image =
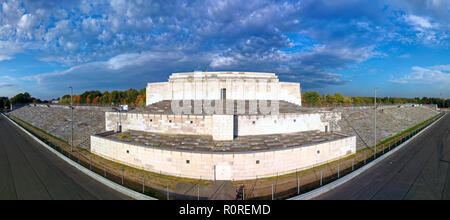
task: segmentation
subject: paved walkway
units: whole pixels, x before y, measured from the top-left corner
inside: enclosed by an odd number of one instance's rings
[[[447,113],[445,117],[428,130],[408,144],[407,146],[347,183],[335,189],[316,198],[317,199],[356,199],[361,200],[373,199],[377,200],[384,199],[393,199],[397,200],[404,199],[425,199],[446,200],[450,199],[450,114]]]
[[[131,199],[111,189],[82,173],[54,155],[32,139],[2,116],[0,116],[0,200],[13,200],[17,199],[22,200],[34,199],[43,200],[53,199],[62,200],[81,200],[85,199],[89,200],[100,199]]]

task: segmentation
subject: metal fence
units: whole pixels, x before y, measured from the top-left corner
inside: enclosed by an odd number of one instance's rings
[[[353,155],[324,164],[314,166],[307,170],[295,171],[291,174],[283,175],[267,178],[256,179],[249,181],[236,181],[235,186],[245,199],[284,199],[310,191],[332,182],[354,171],[390,151],[406,141],[415,135],[443,115],[440,115],[413,129],[387,141],[381,144],[376,146],[376,154],[373,146],[362,149]]]

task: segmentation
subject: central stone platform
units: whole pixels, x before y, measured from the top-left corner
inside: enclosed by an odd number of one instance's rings
[[[355,153],[355,136],[347,136],[342,134],[316,131],[310,131],[287,134],[238,137],[232,141],[215,141],[206,136],[167,135],[137,131],[129,131],[121,133],[104,133],[91,136],[92,152],[103,157],[137,168],[168,175],[191,178],[214,180],[243,180],[275,176],[306,169],[344,157]]]
[[[314,130],[324,131],[339,131],[336,121],[340,120],[340,113],[336,112],[332,112],[307,110],[302,107],[286,101],[270,100],[248,100],[244,101],[228,100],[211,100],[223,104],[221,114],[206,113],[202,107],[202,100],[187,100],[183,101],[175,100],[165,100],[153,104],[143,108],[133,110],[129,112],[106,112],[106,130],[123,131],[132,130],[167,134],[190,135],[209,135],[215,140],[221,141],[230,140],[240,136],[280,134],[290,133]],[[173,109],[174,101],[177,105],[187,104],[183,108],[183,112],[175,113]],[[262,114],[262,108],[258,105],[262,102],[267,102],[268,108],[269,114]],[[254,103],[258,103],[254,112],[249,106]],[[200,102],[199,107],[200,111],[196,111],[196,103]],[[242,111],[238,110],[239,103],[243,106]],[[231,110],[228,108],[231,102]]]
[[[237,72],[203,72],[198,71],[187,73],[175,73],[170,76],[168,82],[156,83],[148,83],[146,91],[146,107],[134,109],[128,112],[105,112],[105,127],[108,133],[91,136],[91,148],[94,153],[113,160],[150,171],[185,177],[221,180],[238,180],[272,176],[292,172],[334,160],[355,153],[356,136],[348,136],[336,133],[341,130],[337,122],[342,118],[340,112],[307,109],[301,107],[301,91],[299,83],[279,82],[278,77],[273,73]]]
[[[113,133],[105,137],[129,143],[139,144],[143,146],[150,147],[172,149],[179,149],[199,151],[231,152],[248,151],[269,150],[311,145],[340,139],[348,137],[347,135],[329,132],[313,131],[309,131],[286,134],[264,135],[243,136],[237,137],[231,141],[215,141],[209,136],[181,135],[165,135],[163,134],[129,130],[131,131],[120,133]]]

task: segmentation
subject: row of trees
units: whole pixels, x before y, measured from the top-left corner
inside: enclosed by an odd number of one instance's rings
[[[20,93],[10,99],[10,102],[13,104],[18,104],[35,103],[41,103],[42,101],[33,97],[27,92],[23,93]]]
[[[146,90],[145,88],[138,90],[130,88],[130,89],[123,91],[114,91],[110,92],[106,91],[102,93],[99,91],[87,91],[79,95],[73,95],[73,104],[92,104],[96,105],[127,104],[133,106],[145,106],[145,100]],[[71,104],[71,95],[64,95],[59,101],[60,104]]]
[[[138,90],[130,88],[130,89],[123,91],[114,91],[110,92],[106,91],[102,93],[99,91],[87,91],[79,95],[73,95],[73,103],[78,104],[110,105],[127,104],[133,106],[145,106],[146,94],[146,90],[145,88]],[[302,94],[302,104],[307,106],[310,105],[359,105],[374,104],[374,97],[346,97],[339,93],[321,95],[315,91],[308,91]],[[442,108],[446,108],[450,107],[450,99],[430,98],[427,97],[417,98],[377,97],[377,103],[384,104],[402,104],[406,103],[427,104],[435,104]],[[0,108],[8,107],[10,103],[15,104],[39,103],[43,102],[39,99],[33,98],[29,93],[25,92],[26,93],[20,93],[10,99],[6,97],[0,97]],[[71,95],[64,95],[58,102],[62,104],[70,104],[71,100]]]
[[[339,93],[335,93],[334,95],[326,94],[321,95],[315,91],[308,91],[302,94],[302,104],[305,105],[349,105],[356,104],[354,105],[370,104],[374,104],[374,97],[345,97]],[[450,99],[430,98],[426,97],[420,98],[408,98],[386,97],[377,97],[377,103],[382,104],[402,104],[406,103],[427,104],[435,104],[439,106],[437,107],[444,108],[442,107],[448,108],[450,105]]]

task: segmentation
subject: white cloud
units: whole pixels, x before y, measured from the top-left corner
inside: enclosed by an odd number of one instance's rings
[[[236,64],[236,60],[232,57],[226,57],[218,55],[214,57],[210,64],[211,67],[214,68],[223,68],[230,67]]]
[[[422,67],[416,66],[412,67],[412,72],[396,79],[392,79],[389,81],[404,84],[412,83],[413,84],[418,84],[435,86],[441,88],[450,88],[450,65],[437,65],[435,66],[426,67]]]
[[[5,55],[1,55],[0,53],[0,61],[9,60],[11,60],[13,57]]]
[[[414,38],[428,45],[439,45],[445,43],[449,37],[447,33],[448,28],[436,22],[432,22],[432,19],[425,17],[410,14],[402,16],[405,22],[412,27],[411,33],[414,33]]]
[[[24,14],[21,18],[18,23],[18,27],[23,30],[30,30],[31,28],[34,24],[34,16],[30,14]]]
[[[434,24],[430,22],[428,18],[418,16],[410,14],[409,15],[405,15],[404,18],[407,23],[415,27],[420,30],[427,29],[436,28],[439,26],[436,24]]]

